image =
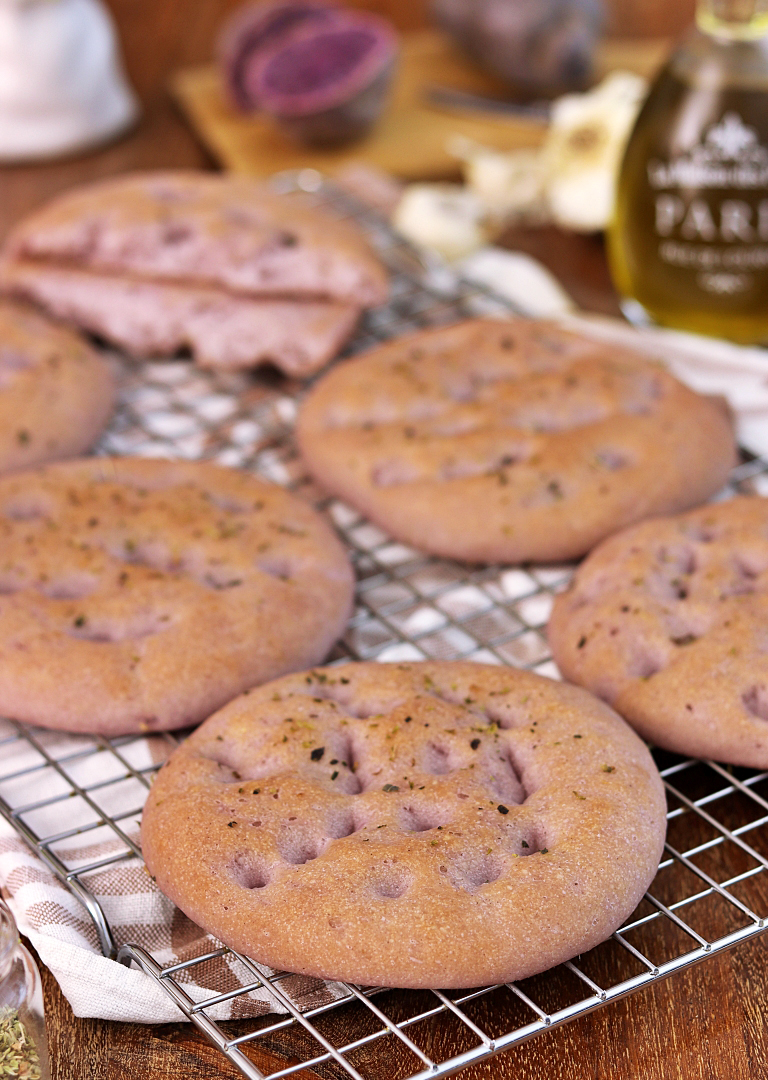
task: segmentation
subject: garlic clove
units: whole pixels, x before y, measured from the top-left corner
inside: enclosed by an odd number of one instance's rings
[[[483,204],[490,219],[498,221],[524,220],[529,223],[544,223],[547,219],[546,194],[547,168],[540,153],[536,150],[522,150],[505,153],[483,150],[473,154],[465,163],[465,177],[469,188]]]
[[[563,96],[553,104],[550,129],[542,151],[542,158],[549,177],[546,183],[546,194],[554,220],[562,227],[585,232],[606,228],[613,211],[615,186],[624,150],[647,89],[646,80],[627,72],[615,72],[589,93]]]
[[[483,222],[484,207],[475,194],[459,185],[447,184],[412,184],[406,188],[393,214],[392,222],[396,230],[417,246],[431,249],[447,260],[457,259],[484,245],[488,239]]]

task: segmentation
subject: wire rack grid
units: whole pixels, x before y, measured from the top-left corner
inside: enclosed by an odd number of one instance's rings
[[[167,967],[141,947],[119,939],[88,881],[106,866],[141,860],[135,829],[152,774],[177,743],[175,735],[154,736],[161,749],[147,765],[144,739],[62,735],[0,720],[0,812],[89,911],[104,955],[135,964],[152,977],[245,1078],[257,1080],[303,1075],[362,1080],[424,1080],[452,1073],[764,932],[768,921],[768,773],[655,754],[669,797],[666,852],[651,888],[631,919],[598,949],[524,982],[457,992],[376,990],[348,985],[340,998],[300,1012],[286,991],[287,972],[273,972],[223,947]],[[568,584],[570,566],[470,567],[423,555],[395,541],[342,503],[322,497],[305,475],[289,437],[300,386],[279,376],[203,373],[184,361],[133,365],[122,361],[122,401],[100,452],[206,459],[251,470],[314,499],[345,540],[357,571],[357,607],[332,660],[466,659],[511,665],[558,677],[543,634],[555,594]],[[360,203],[309,172],[278,178],[278,189],[304,188],[333,213],[359,220],[393,274],[390,304],[368,315],[350,353],[415,329],[498,308],[501,302],[466,284],[441,277]],[[184,987],[192,970],[227,956],[240,964],[242,988],[195,1001]],[[279,1012],[248,1021],[216,1022],[210,1012],[227,999],[265,989]],[[723,497],[737,493],[768,494],[768,462],[749,459],[737,468]],[[113,854],[71,865],[61,847],[74,836],[94,839],[106,834],[119,842]],[[109,778],[88,784],[83,767],[96,753],[110,756]],[[35,762],[15,771],[2,766],[21,743]],[[40,829],[39,815],[55,806],[61,827],[54,833]]]

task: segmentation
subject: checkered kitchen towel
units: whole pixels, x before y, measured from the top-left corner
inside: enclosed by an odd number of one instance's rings
[[[171,741],[159,736],[114,741],[118,757],[105,742],[90,737],[35,730],[33,746],[12,726],[0,720],[0,797],[39,838],[52,837],[50,848],[70,872],[101,863],[80,878],[104,909],[118,946],[129,942],[145,947],[162,966],[183,962],[217,949],[221,944],[196,926],[160,892],[126,842],[103,818],[109,816],[128,839],[138,841],[140,810],[148,788],[141,781],[172,749]],[[57,980],[77,1016],[150,1023],[177,1022],[184,1017],[154,979],[135,968],[129,968],[103,957],[94,923],[76,896],[46,867],[10,824],[0,817],[0,883],[20,927]],[[237,958],[229,954],[182,971],[175,977],[195,1001],[234,990],[254,979]],[[299,1008],[310,1008],[345,995],[341,985],[292,975],[279,984]],[[263,988],[213,1006],[209,1011],[214,1019],[238,1018],[285,1010]]]

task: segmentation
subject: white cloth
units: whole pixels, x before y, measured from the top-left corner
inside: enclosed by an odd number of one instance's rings
[[[532,317],[554,317],[576,310],[575,304],[552,274],[539,261],[524,253],[509,251],[489,245],[464,258],[459,265],[459,272],[466,280],[479,284],[503,297]]]
[[[100,0],[0,0],[0,161],[41,159],[88,148],[115,136],[130,125],[138,113],[137,103],[123,72],[112,20]]]
[[[129,968],[103,956],[94,924],[83,905],[53,874],[6,821],[0,817],[0,882],[21,932],[28,937],[44,964],[51,970],[77,1016],[147,1023],[179,1022],[184,1017],[159,984],[137,968]],[[102,905],[118,946],[129,942],[144,947],[162,966],[183,962],[219,948],[221,944],[194,925],[161,893],[136,856],[107,864],[87,876],[85,883]],[[119,779],[126,771],[110,752],[98,752],[94,739],[51,732],[41,735],[47,752],[59,761],[66,775],[88,791],[104,815],[119,815],[142,804],[148,789],[133,777]],[[49,769],[39,770],[40,756],[25,740],[19,738],[3,742],[0,752],[0,796],[15,809],[36,799],[67,793],[67,781]],[[195,1001],[239,988],[254,978],[232,955],[192,967],[176,977]],[[126,844],[107,825],[52,843],[52,849],[71,871],[126,852]],[[54,802],[22,816],[38,836],[52,836],[64,828],[85,826],[98,816],[76,793],[64,802]],[[342,985],[297,975],[281,980],[280,986],[302,1010],[346,995]],[[211,1007],[210,1015],[217,1020],[287,1011],[262,988]],[[147,770],[167,757],[169,745],[159,737],[146,737],[120,747],[134,770]],[[118,821],[127,836],[138,839],[139,814]],[[0,720],[0,741],[15,730]],[[38,771],[13,780],[12,775],[37,766]]]

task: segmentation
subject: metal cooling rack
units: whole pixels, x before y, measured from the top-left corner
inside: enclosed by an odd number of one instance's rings
[[[222,948],[165,969],[145,949],[116,940],[106,914],[89,887],[89,877],[107,865],[141,859],[130,825],[137,820],[156,765],[137,765],[142,738],[66,737],[3,720],[0,729],[0,812],[90,912],[104,954],[140,967],[159,983],[179,1008],[248,1080],[279,1080],[311,1067],[321,1076],[377,1080],[418,1080],[445,1076],[762,933],[768,924],[768,773],[656,754],[669,799],[667,850],[651,889],[628,922],[598,949],[525,982],[458,992],[371,991],[350,984],[343,998],[300,1012],[283,989],[287,973],[272,974],[247,957],[236,957],[251,981],[241,989],[194,1002],[183,986],[197,968],[229,954]],[[358,578],[356,612],[332,660],[466,659],[511,665],[557,676],[543,633],[555,594],[568,583],[572,567],[474,568],[426,556],[394,541],[337,500],[322,500],[302,471],[289,437],[300,386],[276,375],[213,375],[173,361],[136,366],[123,362],[122,405],[100,447],[103,453],[203,458],[245,468],[315,498],[347,542]],[[350,353],[423,326],[448,322],[500,305],[482,291],[441,277],[361,205],[310,171],[277,179],[285,190],[299,185],[340,216],[358,218],[393,273],[392,300],[368,315]],[[247,1021],[217,1022],[210,1016],[214,1005],[261,987],[284,1013]],[[73,868],[61,854],[61,844],[75,836],[118,839],[120,851]],[[727,492],[768,494],[768,461],[750,460],[735,470]],[[77,780],[78,770],[95,753],[111,755],[111,778],[90,786]],[[1,765],[21,743],[33,754],[35,764],[13,774]],[[35,814],[60,803],[60,830],[42,834]],[[277,1049],[282,1065],[266,1073],[261,1046],[272,1063]],[[454,1057],[437,1052],[450,1041]],[[166,753],[177,741],[165,735]]]

